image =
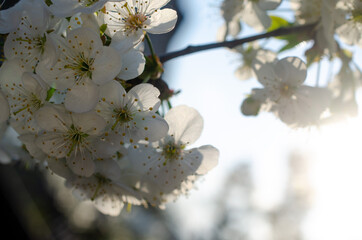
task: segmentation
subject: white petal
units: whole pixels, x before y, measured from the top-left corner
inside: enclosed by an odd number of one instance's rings
[[[70,180],[76,177],[73,172],[69,169],[66,163],[65,159],[48,158],[47,160],[49,169],[56,174],[68,180]]]
[[[106,160],[98,161],[96,163],[96,171],[102,175],[113,181],[117,181],[120,177],[121,173],[121,170],[119,166],[115,160],[109,159],[104,159]]]
[[[197,149],[198,153],[199,151],[202,156],[202,159],[201,163],[196,172],[198,174],[205,174],[213,168],[218,164],[219,154],[219,150],[214,147],[210,145],[206,145],[198,148]]]
[[[233,37],[235,38],[241,31],[241,25],[239,20],[233,20],[235,21],[230,21],[228,24],[228,34],[229,34]]]
[[[94,204],[97,209],[104,214],[112,216],[118,216],[123,208],[124,204],[119,198],[116,194],[112,194],[108,193],[109,194],[104,194],[99,196],[94,200]]]
[[[236,69],[235,74],[236,77],[241,80],[247,80],[253,77],[254,77],[254,72],[252,68],[246,65],[244,65],[240,66],[240,67]]]
[[[203,128],[203,120],[200,114],[193,108],[186,106],[182,105],[173,108],[165,115],[165,119],[169,125],[169,135],[173,135],[176,142],[180,141],[185,144],[191,144],[197,140],[200,136]]]
[[[117,50],[111,47],[102,47],[100,55],[97,55],[97,56],[93,64],[94,69],[92,72],[92,80],[97,84],[102,85],[114,79],[119,73],[121,69],[121,58]]]
[[[306,65],[300,58],[296,57],[288,57],[283,59],[279,60],[275,66],[275,74],[280,78],[282,82],[286,83],[291,86],[295,86],[297,87],[299,86],[305,81],[307,73],[307,69]]]
[[[106,124],[105,120],[94,112],[88,112],[84,113],[74,113],[71,115],[74,126],[81,131],[90,135],[98,135],[102,133],[106,125]]]
[[[151,12],[150,11],[159,9],[166,5],[169,1],[170,3],[170,0],[158,0],[156,1],[152,0],[154,1],[149,1],[149,6],[148,4],[147,12]]]
[[[244,22],[253,28],[257,31],[261,31],[268,28],[270,25],[271,20],[265,11],[261,10],[257,4],[252,2],[248,2],[245,6],[245,7],[242,13],[241,18]]]
[[[153,14],[151,18],[150,19],[151,21],[149,25],[148,24],[146,29],[145,27],[144,30],[150,33],[155,34],[160,34],[169,32],[175,27],[177,20],[177,13],[175,10],[169,9],[162,9],[164,10],[160,10]]]
[[[126,92],[122,85],[119,82],[115,81],[111,81],[106,84],[100,87],[100,101],[104,101],[112,105],[114,104],[115,107],[122,107],[124,106],[120,103],[123,103],[123,100],[126,95]]]
[[[96,104],[98,103],[99,97],[99,87],[90,80],[86,78],[86,80],[79,84],[76,84],[67,92],[64,103],[66,108],[71,111],[74,112],[78,113],[87,112],[95,108]]]
[[[160,91],[155,87],[151,84],[145,83],[134,86],[127,94],[127,95],[130,99],[131,102],[134,102],[136,98],[137,100],[134,104],[133,108],[139,109],[143,111],[149,111],[156,112],[158,109],[160,105],[160,99],[158,98],[160,94]]]
[[[49,106],[44,106],[43,108],[39,109],[36,113],[35,118],[39,126],[43,129],[50,132],[55,130],[54,129],[62,131],[67,131],[67,126],[71,126],[71,120],[68,113],[67,115],[65,109],[57,108]]]
[[[122,67],[120,72],[118,75],[119,79],[127,80],[135,78],[142,74],[143,71],[145,66],[145,60],[144,56],[140,51],[134,50],[130,50],[122,56]]]
[[[141,113],[137,115],[135,120],[137,129],[134,131],[133,135],[135,135],[134,139],[144,139],[151,142],[157,141],[166,136],[168,132],[169,128],[169,127],[166,121],[161,117],[157,114],[143,113]]]
[[[30,153],[30,155],[36,159],[41,160],[45,160],[46,158],[46,154],[37,146],[36,141],[36,135],[34,134],[23,134],[18,137],[19,140],[26,146],[26,150]]]
[[[278,78],[275,73],[274,69],[275,65],[274,63],[267,62],[263,57],[259,56],[257,56],[257,58],[253,60],[252,66],[259,82],[265,86],[263,87],[270,88],[277,88],[279,85]]]
[[[13,60],[6,61],[3,63],[0,69],[0,80],[1,78],[0,84],[2,91],[3,91],[8,94],[14,94],[13,84],[17,85],[21,83],[21,78],[23,73],[25,69],[21,67],[20,61],[17,59],[11,59]]]
[[[10,112],[9,105],[7,100],[1,91],[0,94],[0,124],[2,124],[8,120],[9,118]]]
[[[94,172],[95,170],[95,163],[94,165],[92,154],[87,149],[83,149],[83,152],[82,150],[78,151],[74,150],[70,156],[66,158],[67,163],[70,169],[76,174],[80,176],[90,177]]]
[[[95,1],[89,6],[85,6],[84,3],[82,5],[81,1],[67,0],[52,0],[53,4],[49,6],[49,9],[55,16],[60,17],[69,17],[79,12],[90,14],[102,8],[102,6],[109,0],[101,0]]]
[[[259,0],[258,4],[261,9],[266,10],[273,10],[275,9],[281,4],[282,0]]]

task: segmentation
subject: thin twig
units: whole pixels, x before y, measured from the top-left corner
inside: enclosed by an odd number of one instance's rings
[[[240,39],[215,43],[208,44],[196,46],[189,46],[184,49],[177,51],[168,53],[160,57],[160,61],[163,63],[174,58],[194,53],[201,51],[213,49],[222,47],[233,48],[239,45],[257,40],[266,38],[286,35],[305,31],[313,29],[317,23],[309,24],[291,27],[285,28],[283,27],[269,32]]]

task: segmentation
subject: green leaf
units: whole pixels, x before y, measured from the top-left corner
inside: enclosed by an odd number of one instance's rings
[[[270,16],[271,20],[271,22],[270,26],[267,30],[267,32],[268,32],[278,29],[278,28],[291,26],[291,23],[284,19],[284,18],[277,16]]]
[[[107,28],[107,24],[103,24],[99,27],[101,36],[104,35],[105,32]]]
[[[287,41],[287,43],[278,51],[279,53],[290,49],[294,47],[300,43],[300,41],[295,34],[290,34],[292,35],[288,35],[283,37],[285,39],[282,39]]]
[[[56,90],[55,88],[50,88],[47,92],[47,96],[46,101],[49,101],[53,95]]]

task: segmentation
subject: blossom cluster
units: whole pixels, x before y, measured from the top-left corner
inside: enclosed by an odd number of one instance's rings
[[[163,116],[159,115],[160,99],[160,91],[149,83],[141,83],[126,91],[123,83],[138,77],[145,71],[146,58],[143,49],[143,41],[147,34],[161,34],[171,31],[176,24],[177,16],[175,11],[164,7],[170,0],[127,0],[113,1],[101,0],[97,1],[83,0],[79,1],[67,0],[22,0],[13,7],[0,12],[0,33],[7,35],[4,47],[5,60],[0,69],[0,96],[1,124],[9,124],[17,133],[20,141],[31,156],[56,174],[66,179],[67,185],[81,200],[91,200],[99,211],[105,214],[118,215],[125,204],[152,206],[163,208],[165,204],[192,189],[196,179],[205,174],[217,164],[219,154],[217,149],[210,145],[190,149],[189,146],[200,137],[203,126],[203,119],[195,109],[187,106],[178,106],[171,109]]]
[[[290,12],[294,14],[295,22],[291,23],[281,17],[268,14],[267,11],[277,10],[282,0],[223,0],[221,6],[221,15],[226,23],[220,28],[217,38],[222,40],[239,36],[243,23],[251,27],[256,31],[271,31],[281,27],[297,27],[303,25],[308,27],[306,31],[279,37],[279,39],[285,40],[286,44],[280,49],[279,53],[292,48],[303,42],[311,41],[312,45],[305,53],[305,61],[298,57],[289,57],[278,60],[275,46],[272,50],[260,46],[257,42],[247,45],[243,45],[233,48],[233,51],[241,55],[242,65],[236,69],[235,74],[238,79],[245,80],[255,77],[264,88],[254,88],[246,99],[242,102],[241,110],[244,115],[255,116],[261,111],[273,112],[282,121],[292,127],[306,127],[319,125],[339,117],[340,114],[355,115],[356,111],[355,93],[360,81],[362,74],[358,66],[353,60],[353,53],[343,48],[343,45],[353,45],[362,48],[362,2],[358,0],[294,0],[289,3]],[[328,58],[331,62],[337,59],[343,64],[337,75],[329,82],[328,86],[320,87],[318,78],[315,86],[303,85],[307,75],[307,68],[314,63]]]

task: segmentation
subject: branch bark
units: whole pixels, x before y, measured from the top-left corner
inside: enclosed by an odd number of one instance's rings
[[[160,57],[160,61],[163,63],[172,59],[182,56],[198,52],[222,47],[233,48],[239,45],[257,40],[272,37],[287,35],[294,33],[298,33],[307,31],[313,29],[318,23],[309,24],[284,28],[280,28],[273,31],[244,38],[228,41],[221,42],[202,45],[194,46],[189,46],[184,49],[173,52],[168,53]]]

